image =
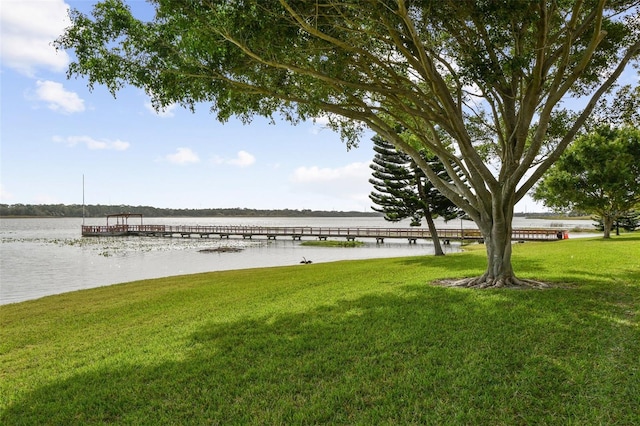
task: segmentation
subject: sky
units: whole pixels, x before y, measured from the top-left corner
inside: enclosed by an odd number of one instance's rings
[[[113,97],[104,87],[96,86],[91,92],[83,79],[66,79],[66,69],[72,58],[68,52],[56,52],[51,43],[69,24],[67,13],[69,7],[89,13],[95,0],[0,0],[0,80],[0,204],[81,204],[84,200],[86,204],[143,205],[164,208],[212,208],[299,209],[353,211],[371,211],[370,164],[374,154],[370,134],[364,135],[358,147],[348,150],[337,134],[323,127],[322,123],[305,122],[294,126],[285,122],[269,123],[266,119],[256,118],[248,125],[235,120],[220,123],[206,105],[200,105],[194,113],[176,106],[161,112],[154,111],[146,94],[139,89],[126,88]],[[516,211],[543,211],[543,207],[528,198],[516,205]],[[149,6],[140,0],[131,2],[134,12],[149,12]]]

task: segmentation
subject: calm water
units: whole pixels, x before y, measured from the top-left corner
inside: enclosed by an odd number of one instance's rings
[[[300,242],[281,237],[276,241],[256,238],[252,240],[226,239],[123,237],[81,238],[80,233],[82,218],[67,218],[63,219],[0,219],[0,304],[8,304],[55,294],[136,280],[203,272],[260,267],[298,265],[304,257],[315,263],[356,259],[411,256],[433,254],[433,246],[429,241],[418,240],[418,244],[409,244],[403,239],[386,239],[384,245],[362,239],[364,246],[352,248],[303,247]],[[408,223],[393,224],[379,218],[145,218],[144,224],[187,225],[305,226],[360,227],[408,227]],[[521,220],[513,223],[515,227],[555,227],[559,228],[590,227],[592,221],[575,221]],[[450,221],[437,223],[438,228],[474,228],[471,222]],[[198,250],[218,247],[235,247],[243,249],[239,252],[203,253]],[[86,225],[105,225],[105,219],[85,219]],[[444,249],[449,252],[459,250],[459,246],[454,243]]]

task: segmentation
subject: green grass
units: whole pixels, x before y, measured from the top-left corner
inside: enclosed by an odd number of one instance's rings
[[[349,241],[327,240],[309,240],[303,241],[300,245],[304,246],[327,247],[339,247],[343,248],[358,247],[365,245],[362,241]]]
[[[590,239],[514,245],[514,265],[520,276],[564,284],[550,290],[468,290],[428,286],[432,279],[477,275],[484,269],[484,251],[481,245],[470,246],[467,252],[454,255],[356,261],[277,268],[221,272],[145,281],[76,292],[0,307],[0,425],[66,424],[363,424],[523,424],[640,424],[640,234],[606,240]]]

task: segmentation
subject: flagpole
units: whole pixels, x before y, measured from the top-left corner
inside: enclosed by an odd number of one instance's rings
[[[84,173],[82,176],[82,224],[84,227],[85,223],[85,186]]]

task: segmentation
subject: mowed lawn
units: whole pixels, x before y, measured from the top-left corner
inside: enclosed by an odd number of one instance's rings
[[[479,275],[485,266],[484,246],[472,245],[464,254],[358,261],[210,273],[137,282],[76,292],[0,307],[0,425],[79,424],[192,425],[213,424],[489,424],[493,425],[542,424],[640,424],[640,234],[634,233],[611,239],[582,239],[514,245],[514,266],[519,276],[560,284],[548,290],[471,290],[430,286],[434,279]]]

